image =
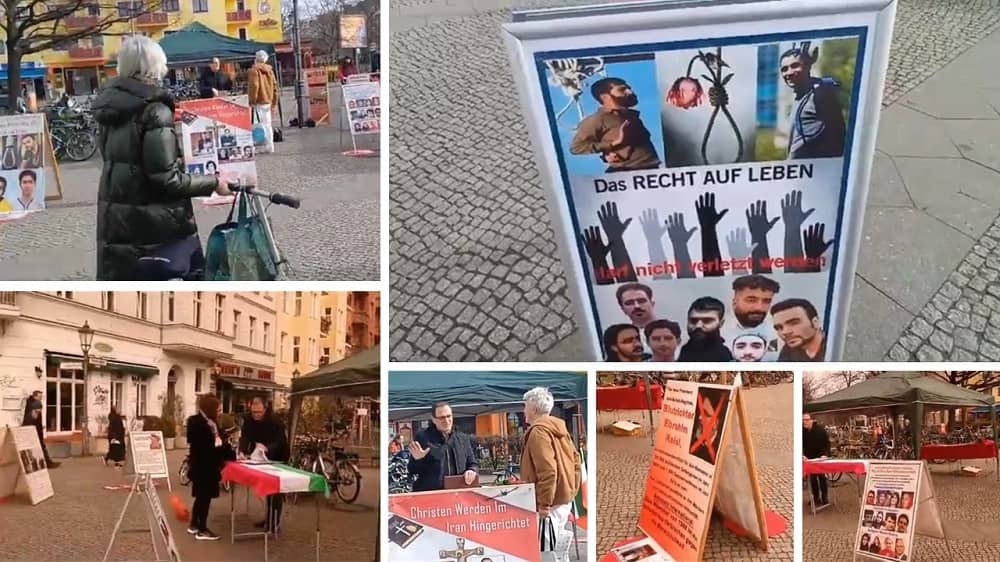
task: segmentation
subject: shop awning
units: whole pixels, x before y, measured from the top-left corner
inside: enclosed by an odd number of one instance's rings
[[[160,371],[157,367],[153,366],[111,359],[109,358],[91,355],[90,358],[90,367],[91,369],[125,375],[129,375],[150,377],[159,375]],[[60,363],[65,362],[83,362],[83,355],[71,354],[45,351],[48,362]]]
[[[47,68],[44,66],[40,66],[33,63],[29,63],[21,66],[21,80],[32,79],[46,78]],[[8,71],[10,67],[6,64],[2,64],[0,67],[0,80],[4,81],[8,80],[9,76]]]
[[[271,391],[278,390],[287,390],[287,387],[275,382],[257,379],[217,375],[215,380],[225,382],[238,389],[257,390]]]

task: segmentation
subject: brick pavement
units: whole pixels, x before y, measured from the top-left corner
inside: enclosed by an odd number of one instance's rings
[[[977,478],[957,476],[952,472],[954,465],[931,465],[932,478],[945,531],[948,541],[919,536],[916,540],[916,550],[919,560],[983,562],[1000,560],[1000,486],[995,479],[995,464],[988,461],[965,461],[962,463],[981,466],[987,474]],[[808,562],[830,562],[850,559],[860,508],[857,488],[854,482],[845,477],[829,492],[835,504],[813,516],[804,506],[803,523],[803,559]],[[803,502],[808,502],[809,490],[803,490]]]
[[[576,360],[586,347],[570,310],[570,302],[527,135],[510,75],[507,55],[500,42],[499,25],[509,20],[509,7],[544,6],[587,3],[550,0],[397,0],[391,5],[392,109],[390,184],[391,357],[395,360]],[[938,288],[937,270],[952,271],[955,245],[938,248],[929,257],[919,255],[913,244],[893,238],[892,233],[929,232],[945,239],[932,225],[910,220],[901,209],[870,210],[865,236],[868,240],[861,264],[872,264],[867,276],[858,276],[855,309],[885,308],[887,315],[850,325],[847,359],[880,359],[891,346],[899,330],[929,297],[905,310],[895,303],[881,277]],[[1000,0],[900,0],[886,91],[886,104],[897,100],[993,31],[1000,20]],[[877,159],[873,191],[894,191],[892,163],[883,160],[881,169]],[[903,134],[925,143],[926,136],[919,130]],[[902,201],[918,213],[923,209],[910,198]],[[940,105],[953,109],[966,105],[947,101]],[[902,246],[914,251],[897,258]],[[879,221],[875,214],[890,214],[889,219]],[[427,158],[445,151],[448,157]]]
[[[792,465],[793,383],[749,389],[744,393],[751,428],[765,508],[776,512],[788,521],[788,531],[770,539],[768,553],[761,552],[750,540],[739,538],[724,529],[718,519],[713,520],[709,531],[705,560],[794,561],[793,470]],[[598,556],[609,551],[616,542],[642,534],[636,527],[651,458],[651,450],[648,436],[633,438],[616,437],[599,432],[597,444],[597,473],[598,495],[597,548]],[[631,412],[630,417],[636,417],[643,412]]]
[[[55,496],[34,506],[19,498],[0,504],[0,517],[3,521],[0,561],[94,561],[102,558],[118,516],[127,496],[127,491],[106,491],[102,486],[123,483],[120,470],[103,466],[97,457],[68,459],[51,472]],[[321,510],[321,552],[337,554],[337,559],[353,562],[373,561],[379,514],[379,475],[375,469],[363,469],[363,485],[359,500],[346,506],[333,498]],[[252,561],[263,560],[263,540],[248,539],[229,544],[229,498],[226,494],[212,502],[208,526],[223,538],[215,542],[198,542],[185,532],[186,526],[175,519],[167,503],[168,491],[161,487],[160,496],[183,560],[194,562]],[[285,507],[282,536],[270,543],[270,561],[302,561],[315,560],[315,508],[311,500],[301,505]],[[128,560],[153,559],[148,534],[123,534],[109,560]],[[138,495],[130,506],[123,526],[129,529],[145,525],[146,509],[143,497]],[[176,473],[184,453],[172,450],[167,456],[176,492],[191,506],[190,488],[177,486]],[[251,499],[250,506],[253,519],[237,516],[237,532],[250,530],[250,522],[263,519],[263,504]],[[237,513],[246,506],[244,488],[237,488]]]
[[[379,158],[348,158],[340,154],[351,147],[350,135],[331,127],[298,130],[285,127],[286,142],[277,145],[278,153],[258,155],[259,182],[262,189],[290,193],[304,199],[298,210],[274,205],[269,211],[279,246],[292,264],[292,280],[378,280],[380,272]],[[0,225],[0,278],[7,280],[90,280],[95,274],[96,201],[101,162],[99,156],[84,163],[61,164],[65,200],[51,203],[47,210],[13,223]],[[203,245],[213,227],[225,220],[229,208],[210,208],[195,202],[195,212]],[[296,111],[289,97],[284,103],[286,122]],[[360,146],[376,146],[377,140],[373,135]]]

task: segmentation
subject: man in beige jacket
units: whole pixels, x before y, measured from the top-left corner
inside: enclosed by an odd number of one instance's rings
[[[278,94],[277,81],[271,66],[267,64],[268,56],[266,52],[262,50],[256,53],[256,61],[248,74],[248,93],[249,101],[256,116],[256,120],[263,126],[266,140],[264,144],[257,147],[257,152],[275,152],[271,114],[271,106],[277,102]]]
[[[581,485],[582,476],[580,456],[563,420],[550,415],[554,402],[554,397],[546,388],[537,387],[524,394],[524,414],[528,426],[521,461],[521,479],[535,485],[537,511],[541,518],[550,517],[557,533],[565,529],[572,507],[572,503]]]

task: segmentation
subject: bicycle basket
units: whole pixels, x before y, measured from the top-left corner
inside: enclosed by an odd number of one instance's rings
[[[271,254],[261,217],[250,212],[246,193],[237,193],[226,222],[216,226],[209,237],[206,259],[205,279],[211,281],[272,281],[278,277],[278,268]],[[238,207],[238,218],[234,223],[231,216]]]

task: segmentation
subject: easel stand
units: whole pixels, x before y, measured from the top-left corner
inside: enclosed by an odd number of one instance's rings
[[[156,524],[152,512],[148,510],[147,517],[148,527],[143,528],[123,529],[121,527],[129,507],[137,492],[144,493],[152,486],[152,493],[156,493],[152,479],[148,474],[144,476],[136,475],[131,486],[128,496],[113,530],[112,536],[102,560],[107,562],[114,548],[120,533],[149,533],[155,557],[147,562],[171,562],[167,553],[168,548],[164,544],[163,553],[168,557],[161,557],[160,549],[157,544],[157,533],[155,529]]]

